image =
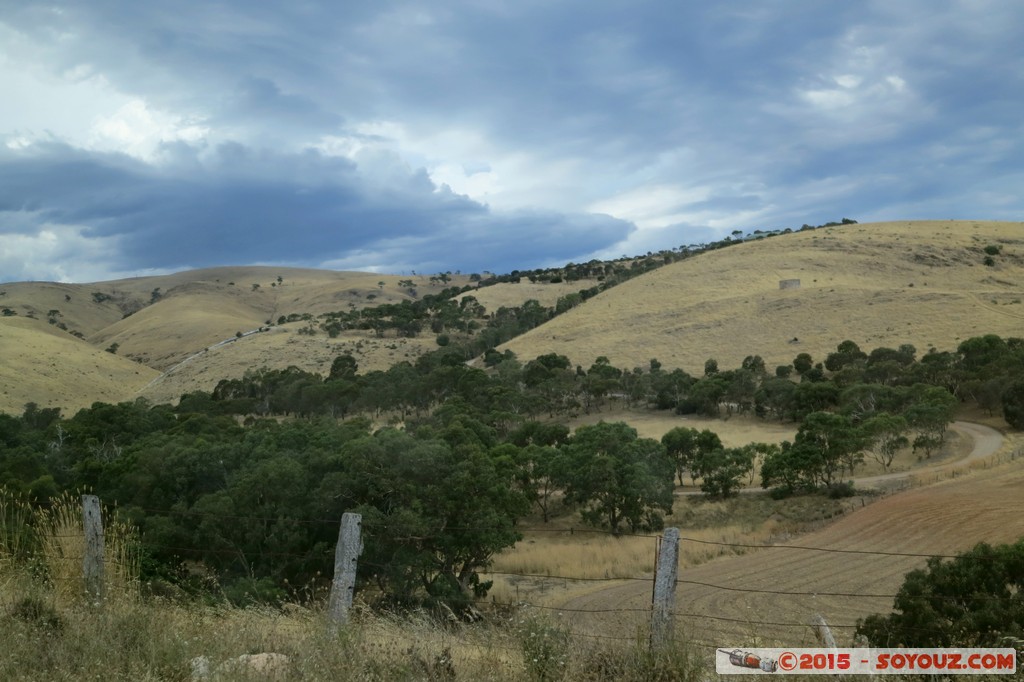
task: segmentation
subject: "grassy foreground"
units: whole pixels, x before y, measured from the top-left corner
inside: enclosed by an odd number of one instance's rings
[[[348,624],[335,634],[328,634],[323,598],[276,608],[238,608],[223,602],[145,597],[146,587],[140,584],[133,529],[114,521],[105,528],[104,599],[87,598],[82,574],[83,536],[77,500],[67,495],[46,511],[33,510],[0,492],[0,674],[1,680],[191,680],[198,657],[205,657],[213,680],[686,680],[704,678],[695,650],[682,644],[652,654],[644,631],[614,639],[577,635],[556,615],[530,608],[497,607],[477,623],[445,621],[419,613],[396,615],[382,613],[357,605]],[[230,665],[240,655],[276,653],[288,659],[268,674]]]
[[[218,680],[272,679],[295,680],[656,680],[703,679],[696,655],[684,646],[652,655],[643,637],[631,642],[574,638],[553,621],[524,612],[493,617],[487,623],[446,625],[417,614],[395,617],[359,610],[350,625],[333,637],[326,634],[323,609],[292,605],[278,610],[174,603],[158,600],[120,600],[100,608],[82,604],[56,609],[50,596],[34,588],[11,590],[10,577],[5,587],[0,643],[0,680],[189,680],[194,657],[207,656],[213,669],[243,654],[274,652],[288,656],[287,666],[276,675],[260,676],[240,669],[213,675]]]

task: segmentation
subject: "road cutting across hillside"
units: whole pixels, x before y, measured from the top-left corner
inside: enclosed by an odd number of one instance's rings
[[[893,495],[850,513],[820,530],[766,548],[733,547],[737,555],[721,557],[679,572],[675,606],[677,637],[704,646],[812,646],[815,641],[809,622],[817,613],[825,617],[841,645],[850,645],[857,620],[872,613],[887,613],[907,571],[923,566],[928,555],[955,555],[982,541],[993,543],[1011,542],[1024,535],[1024,515],[1020,514],[1019,492],[1024,482],[1024,467],[1008,464]],[[648,622],[652,585],[649,575],[642,579],[617,582],[573,596],[558,604],[574,631],[598,636],[630,636],[643,631]],[[995,429],[960,421],[955,427],[975,440],[970,455],[955,462],[881,477],[887,483],[898,477],[936,473],[983,459],[998,451],[1005,440]]]

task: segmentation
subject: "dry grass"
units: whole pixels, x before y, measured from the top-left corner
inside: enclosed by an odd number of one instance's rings
[[[51,502],[50,507],[37,510],[34,527],[39,543],[39,553],[46,570],[46,578],[54,602],[61,606],[80,604],[87,599],[82,576],[85,546],[81,500],[77,497],[66,493]],[[104,518],[104,602],[109,603],[132,603],[138,599],[140,558],[138,533],[133,527],[117,520]],[[108,509],[104,515],[111,516]]]
[[[912,343],[923,353],[931,346],[951,350],[963,339],[980,334],[1018,335],[1024,316],[1020,283],[1024,278],[1024,229],[1021,223],[919,221],[857,225],[796,233],[717,250],[649,273],[612,289],[505,345],[523,359],[556,351],[585,366],[602,354],[618,367],[646,367],[651,357],[699,376],[708,357],[715,357],[723,368],[737,367],[746,355],[759,353],[770,367],[788,363],[802,351],[820,360],[847,337],[866,349]],[[983,265],[983,248],[990,243],[1004,246],[994,268]],[[800,278],[800,289],[779,290],[779,279]]]
[[[6,359],[0,370],[0,411],[19,413],[27,401],[72,411],[96,401],[115,402],[133,399],[163,371],[200,352],[206,361],[183,365],[162,389],[144,394],[157,401],[174,400],[187,391],[212,388],[219,379],[240,377],[245,370],[262,366],[281,368],[294,364],[319,372],[331,363],[324,354],[353,350],[363,370],[384,369],[403,359],[413,359],[426,350],[437,348],[432,338],[370,340],[356,334],[330,341],[324,334],[296,340],[298,324],[286,325],[290,342],[255,335],[207,354],[204,349],[290,314],[316,314],[411,299],[411,293],[398,285],[403,279],[413,280],[418,296],[439,291],[444,285],[430,282],[428,276],[407,276],[266,267],[224,267],[151,277],[86,284],[26,283],[0,284],[0,305],[14,310],[18,316],[0,318],[0,350]],[[46,322],[50,311],[59,311],[54,319],[68,327],[67,333]],[[448,286],[468,284],[468,277],[454,276]],[[114,343],[119,345],[117,355],[102,352]],[[89,343],[74,338],[69,331],[81,332]],[[109,297],[97,302],[93,294]],[[158,288],[160,297],[151,303]]]
[[[488,598],[498,603],[526,603],[544,606],[557,606],[569,599],[604,590],[607,583],[590,581],[621,580],[625,586],[638,578],[646,581],[648,589],[655,565],[657,533],[615,536],[581,525],[574,513],[563,510],[561,515],[546,524],[535,518],[526,524],[522,541],[496,557],[488,577],[495,584]],[[697,566],[724,555],[744,554],[746,549],[726,546],[730,544],[763,544],[785,539],[821,526],[863,504],[863,498],[831,500],[821,496],[807,496],[773,501],[768,495],[745,495],[724,500],[709,500],[699,496],[676,497],[672,514],[665,518],[666,527],[679,527],[687,540],[680,550],[680,567]]]
[[[460,301],[463,296],[473,296],[490,314],[502,307],[518,306],[527,300],[537,300],[542,306],[553,307],[561,297],[594,287],[600,283],[596,280],[580,280],[572,282],[548,283],[532,283],[525,279],[518,283],[502,283],[480,288],[459,296]]]
[[[42,407],[62,407],[67,414],[98,401],[115,402],[127,399],[158,375],[156,371],[115,355],[54,329],[44,321],[17,317],[0,318],[0,355],[4,356],[0,368],[0,411],[19,415],[27,402],[35,402]]]
[[[0,494],[0,649],[0,680],[94,679],[101,680],[188,680],[195,657],[205,657],[213,670],[243,654],[272,652],[288,656],[284,680],[482,680],[561,679],[565,680],[697,679],[700,668],[692,649],[686,645],[652,654],[642,633],[596,647],[590,638],[570,635],[570,622],[513,608],[496,609],[483,623],[442,622],[420,614],[391,615],[375,613],[357,603],[350,623],[336,636],[328,636],[323,605],[288,605],[281,609],[235,607],[139,598],[137,590],[138,561],[131,551],[135,544],[130,530],[114,521],[105,524],[106,597],[100,604],[82,598],[82,526],[79,500],[66,495],[45,512],[31,512],[26,505]],[[24,527],[34,527],[41,548],[37,559],[25,555]],[[256,679],[242,669],[216,675],[217,680]]]
[[[413,362],[424,353],[438,348],[433,336],[414,338],[375,338],[372,332],[350,331],[333,338],[321,332],[313,336],[297,333],[305,323],[293,323],[274,328],[267,332],[244,337],[224,345],[201,351],[187,361],[154,380],[140,391],[139,395],[155,403],[175,402],[185,393],[198,390],[211,391],[223,378],[240,378],[246,371],[263,367],[281,368],[293,365],[301,369],[327,376],[335,356],[349,352],[357,361],[360,373],[376,370],[384,370],[401,361]]]
[[[60,629],[54,630],[10,618],[0,637],[5,652],[0,662],[0,677],[6,680],[97,679],[108,680],[189,680],[192,659],[205,655],[213,668],[244,653],[275,652],[290,657],[283,680],[528,680],[538,664],[525,656],[524,635],[531,630],[556,636],[569,629],[555,617],[549,621],[503,618],[487,624],[447,625],[418,616],[391,617],[362,611],[335,639],[326,636],[322,611],[296,606],[277,611],[150,602],[99,610],[59,610]],[[558,673],[545,679],[586,680],[652,679],[651,670],[662,670],[663,679],[698,679],[699,668],[687,646],[651,658],[644,639],[600,643],[600,651],[589,639],[561,636],[557,653]],[[237,672],[216,677],[224,681],[265,679]]]
[[[564,423],[573,431],[580,426],[596,424],[600,421],[612,422],[624,421],[637,430],[639,437],[659,439],[671,429],[678,427],[708,429],[718,434],[726,447],[737,447],[753,442],[779,443],[785,440],[792,440],[796,432],[796,425],[772,422],[746,416],[736,416],[726,419],[717,419],[691,415],[681,416],[669,411],[659,411],[638,409],[613,408],[580,416]]]

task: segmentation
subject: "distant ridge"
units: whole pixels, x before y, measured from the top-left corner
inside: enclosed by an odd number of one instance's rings
[[[930,346],[949,351],[974,334],[1024,335],[1024,223],[971,221],[911,221],[826,227],[783,234],[756,233],[740,243],[707,251],[638,276],[593,297],[503,346],[525,361],[546,353],[559,353],[586,367],[603,354],[617,367],[647,367],[651,359],[701,375],[706,359],[715,358],[722,369],[738,366],[746,355],[761,354],[770,370],[806,351],[818,362],[842,340],[851,339],[864,349],[913,343],[922,355]],[[143,397],[156,402],[173,401],[191,390],[211,390],[220,379],[239,377],[252,369],[296,367],[325,375],[337,354],[351,352],[364,372],[415,359],[438,345],[428,329],[415,338],[378,337],[369,331],[349,330],[333,339],[310,323],[321,313],[413,300],[446,287],[473,284],[469,276],[454,274],[443,284],[428,275],[387,275],[264,266],[235,266],[87,284],[31,282],[0,284],[0,350],[5,360],[0,371],[0,411],[19,413],[28,401],[72,411],[98,400],[113,402]],[[546,305],[596,281],[529,282],[525,279],[472,292],[489,312],[534,298]],[[266,329],[228,344],[224,341],[257,329]],[[800,287],[780,288],[780,282],[799,279]]]

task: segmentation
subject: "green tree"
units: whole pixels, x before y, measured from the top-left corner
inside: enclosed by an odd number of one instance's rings
[[[701,478],[701,491],[710,496],[725,498],[733,495],[753,468],[754,460],[754,455],[752,450],[745,448],[719,448],[706,453],[699,455],[695,463],[695,471]]]
[[[617,535],[624,523],[632,531],[657,530],[663,527],[663,514],[672,510],[674,464],[659,441],[638,437],[636,430],[626,424],[601,422],[595,425],[581,426],[563,448],[564,457],[561,475],[566,501],[581,508],[581,517],[590,524],[608,528]]]
[[[792,364],[796,372],[801,375],[810,370],[813,366],[813,360],[811,355],[805,352],[797,355],[794,359]]]
[[[907,574],[895,598],[891,615],[871,615],[858,623],[857,633],[866,637],[873,647],[984,647],[1007,646],[1007,640],[1024,638],[1024,539],[1013,544],[993,546],[981,543],[952,560],[928,559],[926,568],[914,570]]]
[[[909,441],[905,434],[908,428],[907,421],[901,416],[884,413],[878,413],[865,422],[862,427],[867,436],[873,459],[880,463],[887,471],[890,466],[899,449],[909,446]]]
[[[679,486],[684,484],[684,474],[691,470],[694,458],[697,452],[697,437],[699,433],[696,429],[685,427],[675,427],[663,435],[661,441],[666,450],[667,455],[673,460]]]
[[[863,461],[863,451],[869,444],[868,434],[844,415],[824,412],[817,412],[807,415],[792,444],[784,443],[777,453],[768,453],[762,467],[762,487],[782,486],[789,493],[801,488],[814,488],[820,485],[831,486],[836,483],[841,472],[846,469],[852,472],[856,465]]]
[[[342,379],[351,381],[355,379],[358,369],[358,364],[355,358],[349,353],[345,353],[335,357],[332,363],[329,373],[328,380],[337,380]]]
[[[818,472],[820,467],[819,454],[811,444],[805,443],[795,444],[785,440],[776,451],[768,453],[763,462],[761,470],[762,487],[766,489],[776,487],[787,494],[792,494],[800,490],[811,490],[817,486]]]
[[[905,411],[904,415],[909,425],[917,431],[918,435],[914,442],[914,448],[924,448],[928,456],[944,442],[944,437],[949,424],[953,421],[957,399],[942,387],[918,385],[912,388],[913,402]]]
[[[514,524],[527,510],[528,502],[515,484],[515,463],[500,453],[493,457],[470,440],[457,448],[442,440],[420,440],[394,429],[382,429],[372,436],[348,442],[342,449],[344,471],[324,478],[316,497],[329,501],[328,512],[334,514],[353,509],[364,513],[365,553],[359,564],[362,577],[374,580],[390,602],[403,605],[446,603],[456,609],[467,608],[471,599],[485,595],[490,585],[480,580],[479,572],[488,566],[494,554],[520,539]]]
[[[1006,421],[1011,427],[1019,430],[1024,429],[1024,379],[1012,383],[1003,391],[1002,400],[1003,414]]]
[[[825,368],[832,372],[837,372],[850,365],[856,363],[862,363],[866,360],[868,356],[860,350],[859,346],[854,341],[846,340],[839,344],[836,352],[829,354],[826,359],[824,364]]]
[[[863,461],[863,451],[867,446],[869,441],[865,432],[844,415],[825,412],[815,412],[805,418],[795,438],[795,444],[810,446],[817,451],[820,464],[818,471],[819,482],[827,487],[836,483],[836,476],[845,468],[851,475],[855,467]]]
[[[560,489],[557,483],[560,471],[564,468],[560,459],[562,455],[556,447],[532,444],[516,450],[515,455],[519,467],[517,477],[520,487],[527,499],[541,512],[543,520],[546,524],[550,519],[556,499],[555,493]],[[507,444],[501,447],[512,447]]]

